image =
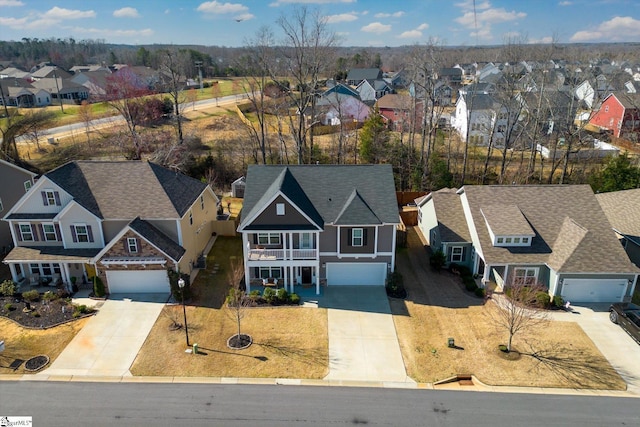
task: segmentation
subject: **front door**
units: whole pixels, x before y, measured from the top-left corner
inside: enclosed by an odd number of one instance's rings
[[[307,284],[312,283],[312,272],[311,267],[302,267],[301,278],[303,284]]]

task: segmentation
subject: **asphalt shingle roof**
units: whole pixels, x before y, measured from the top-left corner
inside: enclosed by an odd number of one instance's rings
[[[519,208],[515,205],[508,205],[495,204],[481,207],[481,212],[494,235],[508,236],[521,235],[529,235],[533,236],[534,232]]]
[[[442,242],[471,242],[471,238],[460,199],[455,189],[441,189],[431,194],[438,224],[440,238]]]
[[[247,172],[245,197],[240,228],[247,227],[249,219],[254,217],[275,194],[282,192],[319,226],[324,228],[324,224],[363,224],[399,223],[399,218],[391,165],[250,165]]]
[[[596,198],[612,226],[617,232],[624,235],[628,238],[633,240],[636,244],[640,245],[640,189],[632,189],[628,190],[596,194]]]
[[[110,219],[132,219],[138,216],[148,219],[181,218],[200,194],[205,190],[206,184],[182,174],[148,162],[136,161],[74,161],[66,164],[44,175],[74,197],[74,200],[98,217]]]
[[[150,223],[137,217],[129,224],[130,228],[157,247],[174,260],[179,261],[186,251],[183,247],[178,244],[157,228]]]
[[[612,231],[611,227],[592,190],[588,185],[530,185],[526,186],[464,186],[458,192],[466,196],[484,257],[487,264],[519,263],[524,264],[547,264],[561,272],[586,273],[635,273],[640,272],[630,261]],[[514,205],[520,210],[535,233],[530,247],[497,247],[493,246],[481,209],[488,206],[505,204]]]

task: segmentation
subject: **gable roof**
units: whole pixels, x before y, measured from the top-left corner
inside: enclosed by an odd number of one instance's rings
[[[130,228],[155,246],[175,261],[179,261],[186,251],[183,247],[178,244],[157,228],[147,221],[143,220],[139,217],[136,217],[129,225]]]
[[[284,195],[321,228],[328,224],[352,225],[394,223],[399,222],[393,177],[391,165],[250,165],[247,172],[245,196],[240,229],[245,228],[256,215],[279,193]]]
[[[471,242],[471,238],[460,199],[454,188],[446,188],[437,191],[430,194],[436,214],[441,242]]]
[[[374,80],[382,78],[382,71],[377,68],[350,68],[346,81],[351,81]]]
[[[138,216],[149,219],[181,218],[201,193],[206,189],[207,185],[195,179],[152,163],[139,161],[75,161],[66,164],[44,175],[68,193],[81,205],[99,218],[122,219],[131,219]]]
[[[596,194],[596,198],[608,219],[612,227],[615,231],[633,241],[640,246],[640,189],[631,189],[627,190]]]
[[[589,185],[528,185],[526,186],[464,186],[457,192],[466,198],[477,234],[481,252],[487,264],[546,264],[560,272],[577,273],[627,273],[640,271],[629,260],[610,227],[609,223]],[[535,234],[529,247],[497,247],[493,246],[481,209],[489,206],[505,204],[517,206]]]
[[[377,100],[377,104],[379,109],[409,110],[412,106],[413,102],[413,98],[409,95],[395,94],[386,94]]]

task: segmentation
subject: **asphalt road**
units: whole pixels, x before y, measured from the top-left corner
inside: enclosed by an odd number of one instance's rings
[[[508,426],[512,427],[551,426],[637,426],[640,419],[640,400],[631,398],[571,396],[369,388],[240,385],[119,383],[0,381],[0,416],[33,416],[33,426],[67,426],[84,425],[107,426],[188,426],[204,425],[223,426],[330,426],[353,425],[388,426]]]

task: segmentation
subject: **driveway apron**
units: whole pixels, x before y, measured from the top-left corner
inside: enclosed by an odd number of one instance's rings
[[[117,294],[110,297],[67,346],[49,368],[37,375],[127,376],[131,376],[129,369],[160,313],[169,295],[165,294]]]
[[[386,293],[384,287],[352,286],[327,287],[319,306],[328,308],[329,364],[330,371],[325,380],[347,381],[413,382],[407,377]]]
[[[618,325],[612,323],[609,319],[608,304],[594,304],[590,305],[573,306],[571,313],[562,312],[554,313],[554,320],[573,321],[577,322],[612,366],[628,385],[628,391],[640,396],[640,346]]]

